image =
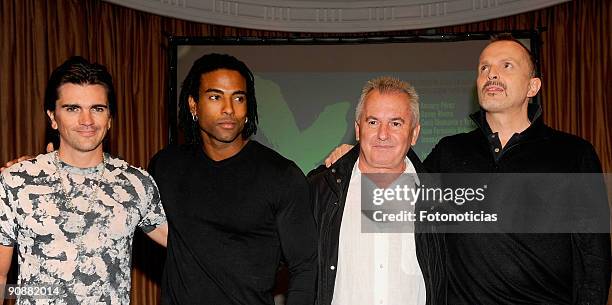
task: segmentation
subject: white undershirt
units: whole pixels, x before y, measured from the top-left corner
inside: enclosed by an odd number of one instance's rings
[[[361,211],[361,173],[358,167],[358,159],[352,172],[340,230],[338,256],[336,275],[332,305],[418,305],[425,304],[426,298],[425,283],[416,256],[414,233],[361,233],[361,224],[363,215]],[[405,173],[417,174],[413,165],[407,157]]]

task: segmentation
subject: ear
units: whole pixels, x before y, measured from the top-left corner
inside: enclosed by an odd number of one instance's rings
[[[56,130],[58,129],[58,127],[57,123],[55,119],[55,115],[53,111],[49,110],[46,111],[46,112],[49,118],[51,123],[51,127]]]
[[[540,78],[534,78],[531,78],[529,84],[529,89],[526,96],[530,98],[533,97],[537,94],[541,87],[541,82]]]
[[[354,122],[355,134],[356,140],[358,143],[359,139],[359,125],[357,121]]]
[[[107,130],[110,130],[112,123],[111,125],[112,121],[112,117],[109,117],[109,119],[107,125]]]
[[[416,145],[417,140],[419,136],[420,130],[420,125],[418,122],[417,124],[413,130],[412,133],[412,137],[411,146],[412,146]]]
[[[189,108],[191,113],[193,114],[197,114],[197,104],[195,100],[192,96],[189,96],[188,98]]]

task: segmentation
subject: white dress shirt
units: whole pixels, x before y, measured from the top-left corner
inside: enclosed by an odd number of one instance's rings
[[[358,159],[352,172],[340,230],[338,260],[332,305],[418,305],[425,304],[426,299],[425,284],[416,256],[414,233],[361,233],[361,224],[363,215],[361,211],[361,173],[358,166]],[[417,174],[413,165],[407,157],[405,173]]]

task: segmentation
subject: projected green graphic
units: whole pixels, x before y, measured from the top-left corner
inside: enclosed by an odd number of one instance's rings
[[[319,74],[277,74],[269,73],[265,75],[256,75],[255,79],[259,117],[259,131],[255,138],[297,163],[303,171],[307,172],[319,165],[332,149],[341,143],[353,143],[353,117],[352,113],[359,96],[346,94],[360,89],[360,84],[374,75],[348,74],[340,74],[330,77]],[[422,160],[427,156],[435,144],[444,136],[470,131],[475,127],[468,115],[479,108],[473,90],[473,71],[461,72],[420,74],[420,79],[412,82],[420,95],[421,131],[417,144],[413,148]],[[310,84],[311,91],[299,88],[300,84]],[[335,95],[316,95],[313,91],[335,93]],[[401,79],[414,79],[415,75],[406,75]]]
[[[267,139],[272,148],[287,158],[293,160],[306,173],[319,165],[321,161],[330,151],[334,147],[340,143],[348,127],[345,118],[350,107],[350,103],[345,101],[327,105],[309,127],[302,130],[297,127],[295,116],[290,109],[279,86],[273,81],[262,78],[256,75],[255,80],[258,104],[259,124],[260,133]]]

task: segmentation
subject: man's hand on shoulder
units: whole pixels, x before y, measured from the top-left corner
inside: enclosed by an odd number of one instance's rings
[[[7,162],[1,167],[0,168],[0,172],[1,172],[7,168],[19,162],[31,159],[35,158],[34,157],[29,155],[25,155]]]
[[[28,155],[24,155],[17,158],[7,162],[1,167],[0,168],[0,172],[1,172],[7,168],[19,162],[32,159],[34,158],[34,156]],[[48,143],[46,147],[46,152],[48,153],[54,151],[54,148],[53,143]]]
[[[345,144],[341,144],[341,145],[335,148],[327,157],[324,162],[326,167],[328,167],[328,168],[333,164],[339,159],[351,150],[354,146],[354,145]]]

